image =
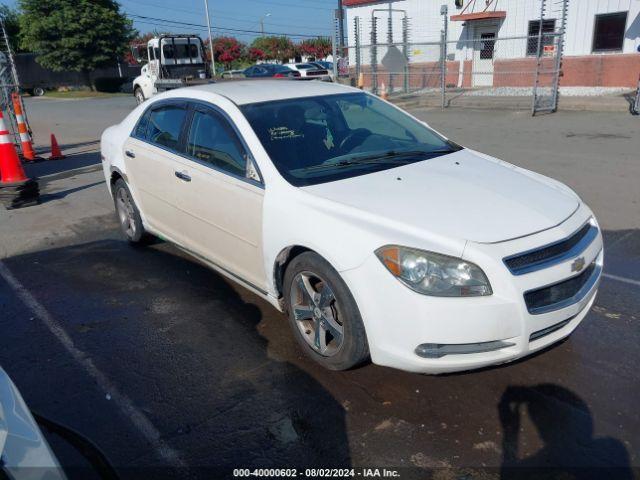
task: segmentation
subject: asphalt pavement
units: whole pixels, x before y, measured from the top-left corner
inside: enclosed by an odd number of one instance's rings
[[[29,174],[39,176],[44,196],[42,205],[0,214],[0,363],[17,384],[30,407],[48,418],[72,427],[98,445],[125,478],[143,475],[220,478],[231,475],[230,467],[300,467],[337,466],[402,468],[403,478],[473,478],[522,477],[550,467],[584,478],[638,478],[640,459],[639,377],[640,239],[639,138],[640,120],[621,113],[562,112],[532,119],[527,113],[503,111],[421,110],[413,112],[457,142],[566,182],[586,200],[598,216],[605,235],[605,276],[593,310],[568,340],[525,360],[479,371],[441,376],[423,376],[370,365],[346,372],[327,372],[300,354],[284,317],[267,303],[163,242],[133,249],[121,239],[99,165],[98,140],[101,130],[122,118],[135,105],[130,97],[73,101],[28,99],[27,108],[38,146],[44,147],[52,130],[68,155],[65,160],[28,166]],[[50,437],[65,466],[87,465],[59,439]],[[87,478],[87,470],[76,469],[71,477]]]

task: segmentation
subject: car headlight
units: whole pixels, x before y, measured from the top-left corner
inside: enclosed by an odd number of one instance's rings
[[[380,248],[374,252],[389,272],[410,288],[419,293],[432,296],[453,297],[486,296],[492,294],[491,286],[485,274],[477,265],[454,257],[406,247],[393,245],[389,245]]]

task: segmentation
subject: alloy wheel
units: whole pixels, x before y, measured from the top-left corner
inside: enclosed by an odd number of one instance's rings
[[[127,191],[123,188],[121,188],[117,191],[116,202],[118,216],[123,231],[128,238],[133,238],[136,233],[135,213],[133,203],[131,198]]]
[[[297,274],[294,279],[291,290],[291,309],[296,325],[305,341],[313,350],[322,355],[328,357],[335,355],[340,350],[344,337],[344,327],[340,317],[339,310],[334,293],[328,283],[317,274],[308,271],[304,271]]]

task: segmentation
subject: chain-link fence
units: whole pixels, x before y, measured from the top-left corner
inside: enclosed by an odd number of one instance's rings
[[[476,22],[456,39],[448,39],[446,19],[438,38],[418,42],[412,41],[410,19],[401,15],[388,25],[375,15],[365,20],[355,17],[352,27],[352,45],[345,47],[340,56],[348,58],[348,74],[350,82],[374,93],[391,95],[418,94],[426,104],[438,104],[444,107],[465,103],[459,100],[471,97],[518,97],[521,105],[531,106],[534,110],[556,110],[566,14],[563,8],[566,0],[557,0],[541,9],[539,21],[530,22],[529,31],[519,35],[499,36],[499,22]],[[553,20],[548,19],[550,5],[555,8]],[[380,25],[387,26],[384,35],[379,35]]]

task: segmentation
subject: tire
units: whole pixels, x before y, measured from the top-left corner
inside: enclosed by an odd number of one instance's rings
[[[314,252],[305,252],[293,259],[287,268],[284,279],[284,300],[287,316],[297,342],[309,357],[326,368],[332,370],[346,370],[365,362],[369,357],[369,349],[364,326],[358,307],[349,289],[336,270],[325,260]]]
[[[145,100],[144,94],[141,88],[137,86],[134,90],[134,96],[138,105],[142,104],[146,99]]]
[[[40,97],[40,96],[44,96],[45,92],[44,88],[40,87],[35,87],[33,90],[33,96]]]
[[[120,178],[115,183],[113,187],[113,196],[114,204],[121,232],[130,243],[135,244],[139,244],[144,243],[149,236],[143,226],[142,220],[138,209],[132,197],[129,189],[124,180]]]

